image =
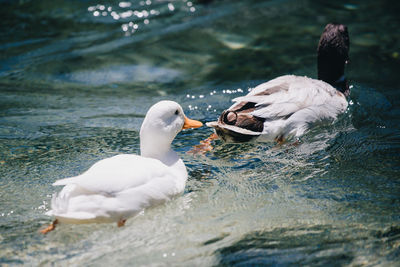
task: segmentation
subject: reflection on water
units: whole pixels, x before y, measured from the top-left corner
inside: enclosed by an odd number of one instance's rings
[[[399,231],[398,227],[394,227],[380,231],[373,230],[367,231],[361,227],[356,225],[348,225],[337,228],[329,225],[320,225],[310,226],[306,225],[293,228],[277,228],[272,231],[254,232],[247,234],[239,241],[227,247],[219,249],[220,259],[219,264],[231,266],[232,265],[313,265],[319,266],[332,265],[342,266],[345,265],[372,265],[379,264],[376,258],[381,252],[384,256],[393,257],[396,253],[387,251],[379,252],[375,251],[380,245],[392,247],[399,242],[397,237],[397,242],[390,238],[381,238],[384,236],[398,236]],[[368,250],[360,253],[364,248],[366,241],[370,244]],[[329,251],[329,253],[323,253],[320,251]]]
[[[135,82],[160,82],[169,83],[179,78],[181,74],[179,71],[143,65],[139,65],[137,66],[118,66],[112,67],[110,66],[105,69],[97,69],[94,71],[81,71],[59,75],[59,79],[63,81],[88,84],[96,86],[114,83]]]
[[[400,112],[398,73],[400,46],[397,34],[399,5],[392,1],[266,1],[185,1],[57,1],[41,1],[4,2],[0,14],[0,173],[0,264],[61,265],[203,265],[398,265],[400,240],[399,180]],[[226,144],[218,140],[213,142],[214,150],[204,155],[193,155],[186,153],[212,133],[207,127],[180,132],[173,145],[188,167],[189,179],[183,196],[161,206],[145,211],[120,229],[111,224],[63,225],[44,238],[37,231],[51,220],[43,214],[49,209],[51,194],[60,189],[50,186],[55,180],[79,174],[101,159],[120,153],[139,153],[139,129],[147,109],[162,98],[180,102],[188,116],[205,122],[215,120],[233,98],[247,93],[255,85],[280,75],[291,73],[316,77],[316,47],[322,27],[331,20],[348,24],[351,38],[350,63],[347,74],[353,86],[348,111],[331,126],[314,129],[301,139],[300,144]]]

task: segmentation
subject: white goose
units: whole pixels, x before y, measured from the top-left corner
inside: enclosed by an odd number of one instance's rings
[[[327,24],[321,36],[318,48],[318,80],[300,76],[288,75],[282,76],[255,87],[248,95],[232,99],[235,103],[221,114],[218,121],[206,123],[209,127],[214,127],[217,135],[226,141],[235,142],[245,142],[254,139],[258,141],[274,141],[281,142],[293,136],[298,137],[302,135],[314,124],[325,121],[334,121],[338,115],[346,110],[348,105],[346,98],[349,92],[347,82],[344,75],[344,68],[348,61],[349,43],[349,37],[347,27],[341,24]]]
[[[162,203],[183,192],[187,178],[187,173],[185,165],[176,152],[171,149],[171,144],[176,135],[183,129],[202,127],[202,122],[189,119],[185,116],[181,106],[173,101],[160,101],[151,107],[147,113],[140,130],[140,142],[141,156],[130,154],[123,154],[101,160],[96,163],[81,175],[56,181],[53,185],[64,185],[60,193],[53,196],[51,205],[52,209],[45,214],[56,218],[51,225],[40,232],[46,233],[54,229],[57,223],[82,223],[105,222],[116,222],[122,227],[128,218],[134,216],[144,209],[154,205]]]

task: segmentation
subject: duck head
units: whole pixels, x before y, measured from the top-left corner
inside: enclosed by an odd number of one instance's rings
[[[155,104],[148,110],[140,130],[140,140],[141,156],[150,157],[160,159],[164,155],[170,151],[170,147],[172,142],[176,136],[182,129],[197,128],[202,126],[201,122],[194,120],[188,119],[185,115],[181,106],[177,102],[164,100]]]
[[[318,79],[327,82],[340,91],[346,94],[348,93],[348,85],[344,73],[345,66],[349,60],[349,36],[347,26],[340,24],[329,23],[331,24],[327,24],[321,36],[317,50],[318,54]]]

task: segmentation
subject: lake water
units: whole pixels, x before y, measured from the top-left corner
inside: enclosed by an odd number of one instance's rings
[[[400,1],[308,1],[304,0],[234,1],[145,0],[141,1],[54,1],[1,1],[0,50],[0,265],[162,266],[167,265],[194,266],[232,265],[315,266],[400,266],[400,89],[399,85],[400,55]],[[352,86],[348,111],[332,126],[316,128],[303,137],[299,146],[264,143],[230,144],[215,140],[213,151],[196,156],[186,153],[213,132],[208,127],[180,132],[173,144],[188,168],[189,177],[184,195],[163,205],[147,210],[120,228],[113,224],[62,225],[45,237],[37,232],[52,220],[43,214],[50,208],[51,195],[61,189],[50,186],[55,180],[80,174],[98,160],[121,153],[139,153],[139,129],[147,109],[162,98],[179,101],[189,117],[205,122],[215,120],[234,97],[244,94],[255,85],[284,74],[295,74],[316,77],[316,47],[324,25],[333,21],[348,24],[351,39],[350,58],[347,74]]]

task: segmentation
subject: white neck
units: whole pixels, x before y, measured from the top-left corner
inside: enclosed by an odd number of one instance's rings
[[[166,140],[163,140],[150,135],[142,135],[141,133],[140,141],[140,145],[141,155],[145,157],[153,158],[158,159],[161,161],[165,158],[172,152],[174,152],[171,148],[171,143]]]
[[[175,151],[171,149],[170,144],[163,144],[158,140],[151,140],[150,138],[142,137],[141,140],[141,156],[146,157],[157,159],[169,167],[171,167],[170,170],[175,173],[177,180],[176,179],[178,190],[183,192],[187,178],[187,173],[186,166]]]
[[[165,165],[169,166],[173,165],[180,159],[178,155],[171,147],[171,141],[167,139],[159,138],[149,135],[145,134],[141,134],[140,141],[141,156],[151,158],[157,159],[164,163]]]

